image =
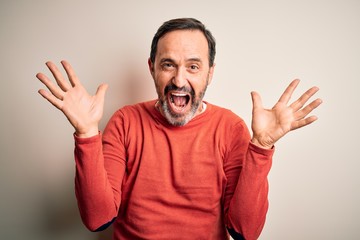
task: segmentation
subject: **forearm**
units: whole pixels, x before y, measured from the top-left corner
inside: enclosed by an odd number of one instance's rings
[[[112,221],[117,214],[118,208],[119,207],[115,199],[113,189],[108,179],[107,172],[104,166],[104,158],[102,148],[102,144],[100,135],[89,138],[83,139],[75,137],[75,157],[76,165],[75,188],[76,195],[81,216],[84,223],[91,231],[95,231],[105,224]]]
[[[267,176],[271,166],[273,150],[262,149],[250,143],[246,156],[238,181],[235,191],[230,203],[228,214],[228,227],[239,233],[247,240],[257,239],[261,232],[265,222],[266,215],[268,208],[268,185]]]

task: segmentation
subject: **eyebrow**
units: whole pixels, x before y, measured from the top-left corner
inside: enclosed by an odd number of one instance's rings
[[[175,63],[175,61],[173,59],[169,58],[162,58],[160,61],[160,63],[168,62]]]
[[[202,60],[200,58],[194,57],[192,58],[186,59],[186,62],[197,62],[202,63]],[[168,62],[175,63],[175,60],[171,58],[162,58],[160,61],[160,63]]]

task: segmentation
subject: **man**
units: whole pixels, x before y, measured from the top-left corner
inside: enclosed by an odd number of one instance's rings
[[[253,108],[252,137],[242,119],[230,111],[202,100],[207,87],[211,82],[214,71],[215,39],[202,23],[195,19],[185,18],[167,21],[159,29],[152,42],[150,57],[148,61],[149,69],[155,83],[158,99],[125,107],[115,112],[102,134],[97,126],[103,114],[104,97],[107,85],[101,84],[95,96],[90,96],[82,86],[68,62],[61,61],[70,82],[65,80],[54,64],[48,61],[47,65],[55,78],[58,87],[43,74],[39,73],[37,77],[51,91],[39,90],[40,94],[56,107],[62,111],[74,127],[76,172],[75,187],[80,213],[84,223],[91,231],[99,231],[114,223],[114,239],[229,239],[229,233],[235,239],[257,239],[263,227],[268,207],[268,187],[267,176],[271,166],[271,160],[275,142],[288,132],[314,122],[316,117],[306,117],[310,112],[321,104],[320,98],[303,107],[319,88],[314,87],[305,92],[297,101],[288,106],[288,102],[299,81],[295,80],[290,84],[272,109],[263,109],[259,94],[252,92]]]

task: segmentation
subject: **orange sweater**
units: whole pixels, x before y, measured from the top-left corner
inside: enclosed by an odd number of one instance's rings
[[[92,231],[100,230],[114,221],[114,239],[215,239],[230,239],[226,227],[235,239],[257,239],[264,225],[268,204],[267,196],[268,192],[267,175],[270,169],[273,150],[261,149],[250,143],[250,136],[243,120],[230,111],[208,103],[206,111],[196,117],[183,127],[172,127],[155,108],[155,100],[119,109],[113,116],[105,129],[101,141],[101,134],[90,138],[82,139],[75,137],[75,149],[76,171],[75,186],[79,209],[84,223]]]

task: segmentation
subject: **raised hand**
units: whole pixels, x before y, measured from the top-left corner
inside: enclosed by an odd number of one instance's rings
[[[291,131],[305,126],[317,120],[316,116],[308,116],[308,114],[322,103],[322,99],[316,99],[304,107],[307,101],[319,90],[317,87],[313,87],[308,90],[297,100],[288,106],[288,103],[293,93],[300,81],[297,79],[291,82],[272,109],[264,109],[262,104],[260,95],[255,92],[251,93],[253,103],[252,122],[252,129],[253,133],[252,142],[257,145],[264,148],[271,148],[275,143],[277,141],[286,134]]]
[[[57,85],[50,80],[46,75],[39,73],[35,76],[51,91],[49,92],[43,89],[39,89],[39,93],[53,105],[64,113],[64,114],[75,129],[76,135],[80,137],[90,137],[98,134],[98,124],[102,117],[103,113],[104,99],[107,86],[106,84],[101,84],[98,88],[96,94],[93,96],[89,95],[88,93],[76,76],[74,71],[69,63],[65,61],[60,61],[67,74],[68,80],[65,80],[61,73],[53,62],[47,62],[46,64],[56,81]]]

